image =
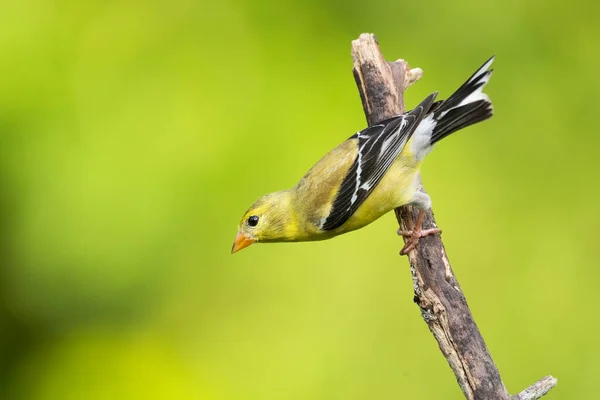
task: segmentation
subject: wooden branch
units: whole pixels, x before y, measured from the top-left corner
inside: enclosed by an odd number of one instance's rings
[[[549,392],[557,383],[557,379],[551,376],[546,376],[536,383],[523,391],[517,395],[513,396],[511,400],[536,400],[540,398]]]
[[[454,373],[467,400],[523,400],[538,399],[556,385],[556,379],[549,376],[515,397],[510,396],[491,357],[480,332],[467,305],[466,299],[452,270],[441,239],[439,235],[433,235],[421,239],[418,248],[408,253],[414,289],[414,301],[420,308],[422,316],[438,343],[439,347]],[[386,62],[381,53],[374,34],[362,34],[358,39],[352,42],[353,71],[369,126],[371,124],[404,113],[403,92],[423,75],[419,68],[410,69],[406,61]],[[418,211],[409,205],[395,210],[401,230],[412,230]],[[436,226],[433,214],[430,209],[425,215],[424,228]],[[537,390],[538,384],[545,389]]]

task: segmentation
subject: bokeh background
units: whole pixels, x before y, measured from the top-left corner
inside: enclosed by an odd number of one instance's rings
[[[495,118],[444,140],[428,159],[422,172],[450,258],[476,319],[509,390],[514,394],[548,373],[560,378],[549,399],[594,399],[600,391],[599,290],[600,269],[596,236],[600,222],[600,135],[598,121],[599,2],[553,1],[452,2],[247,0],[93,1],[7,0],[0,4],[0,398],[13,400],[130,399],[276,400],[395,399],[461,399],[461,392],[412,300],[412,287],[407,260],[398,256],[402,241],[395,235],[396,223],[391,214],[358,232],[320,243],[255,245],[233,256],[229,254],[240,216],[259,195],[292,186],[324,153],[366,125],[351,70],[350,42],[362,32],[375,32],[388,59],[403,58],[425,70],[424,78],[407,92],[408,108],[436,89],[445,98],[492,54],[497,54],[494,76],[488,88],[496,109]]]

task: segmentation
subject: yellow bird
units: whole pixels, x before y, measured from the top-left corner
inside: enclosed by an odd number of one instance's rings
[[[257,200],[244,215],[239,225],[232,253],[240,250],[256,242],[289,242],[323,240],[364,227],[390,211],[400,206],[411,204],[419,208],[420,212],[412,232],[398,232],[409,237],[401,253],[405,254],[417,246],[419,238],[431,234],[439,233],[439,229],[422,229],[423,212],[431,207],[431,198],[418,189],[417,177],[423,159],[432,149],[435,143],[458,130],[490,118],[493,113],[492,102],[482,90],[491,77],[493,57],[486,62],[453,94],[447,100],[434,102],[438,92],[430,95],[411,111],[378,123],[355,134],[328,153],[308,171],[305,175],[293,188],[268,194]]]

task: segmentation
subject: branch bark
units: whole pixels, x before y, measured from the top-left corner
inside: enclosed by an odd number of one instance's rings
[[[433,235],[420,239],[419,246],[408,254],[414,289],[414,300],[421,310],[421,314],[438,343],[440,349],[454,373],[466,399],[471,400],[531,400],[540,398],[556,385],[557,380],[549,376],[514,397],[510,396],[491,357],[480,332],[468,307],[467,302],[448,260],[440,235]],[[419,68],[411,69],[405,61],[387,62],[380,52],[377,40],[373,34],[363,34],[352,42],[353,72],[360,94],[368,125],[404,113],[403,92],[423,75]],[[394,210],[401,230],[412,230],[418,211],[409,205]],[[425,216],[423,227],[436,227],[433,214],[430,209]]]

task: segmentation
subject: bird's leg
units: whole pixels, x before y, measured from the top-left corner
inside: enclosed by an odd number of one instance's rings
[[[410,251],[414,249],[418,245],[420,237],[423,237],[434,234],[441,233],[441,230],[437,228],[422,229],[422,224],[424,216],[425,211],[423,209],[419,209],[419,212],[416,223],[412,231],[402,231],[400,228],[397,233],[407,239],[404,246],[400,252],[401,255],[406,255]]]

